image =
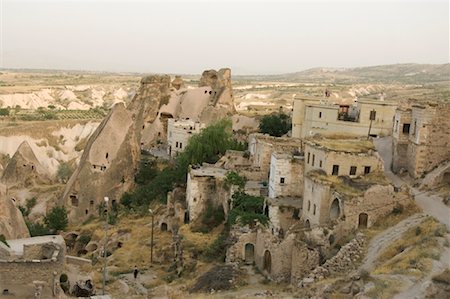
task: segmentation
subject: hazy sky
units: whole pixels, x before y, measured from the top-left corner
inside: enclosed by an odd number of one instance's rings
[[[198,73],[209,68],[231,67],[234,74],[262,74],[292,72],[314,67],[346,67],[401,63],[449,63],[449,1],[435,1],[431,0],[415,1],[397,0],[367,1],[290,1],[286,2],[236,1],[102,1],[43,1],[1,0],[1,58],[2,68],[33,68],[178,73]]]

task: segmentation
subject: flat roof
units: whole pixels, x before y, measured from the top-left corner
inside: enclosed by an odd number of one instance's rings
[[[225,177],[228,171],[222,168],[211,166],[203,166],[199,168],[191,168],[191,174],[195,176],[202,176],[221,177]]]
[[[64,238],[62,236],[58,235],[48,235],[46,236],[42,236],[27,238],[19,239],[7,240],[7,242],[12,253],[16,255],[23,255],[24,247],[26,245],[35,245],[49,243],[53,243],[63,245],[65,244]]]
[[[316,147],[325,149],[331,151],[353,153],[366,153],[371,150],[375,150],[375,148],[372,141],[365,138],[352,138],[348,136],[342,136],[336,135],[337,138],[333,138],[333,136],[327,136],[327,138],[321,137],[317,138],[309,138],[305,140],[308,145]]]

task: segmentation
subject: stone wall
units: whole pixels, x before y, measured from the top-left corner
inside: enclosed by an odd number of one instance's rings
[[[290,153],[273,153],[271,158],[269,182],[269,198],[284,197],[298,197],[303,195],[303,170],[304,166],[303,161],[303,156],[295,156]]]
[[[357,267],[357,262],[363,257],[364,247],[366,243],[366,239],[364,235],[359,232],[356,237],[348,243],[342,247],[336,255],[328,260],[322,265],[314,269],[307,277],[302,279],[298,284],[299,287],[303,287],[304,285],[309,284],[327,277],[334,273],[343,273],[348,272],[353,269]]]
[[[425,173],[429,172],[445,161],[450,160],[450,120],[448,116],[450,113],[450,104],[444,103],[438,104],[431,104],[424,106],[417,105],[412,107],[412,123],[409,137],[408,152],[407,154],[409,158],[407,168],[409,173],[414,177],[418,177]]]

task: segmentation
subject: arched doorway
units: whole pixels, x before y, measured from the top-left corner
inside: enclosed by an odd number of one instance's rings
[[[363,213],[359,214],[358,228],[362,229],[367,228],[368,222],[368,214],[366,213]]]
[[[310,221],[307,219],[305,222],[305,228],[309,229],[310,227]]]
[[[269,250],[266,250],[264,254],[264,258],[263,269],[269,273],[271,273],[271,254]]]
[[[254,245],[250,243],[246,243],[248,244],[245,244],[245,263],[248,264],[252,264],[254,261]]]
[[[332,203],[330,209],[330,220],[334,220],[338,219],[340,215],[340,211],[339,200],[336,198],[335,198]]]
[[[167,223],[163,222],[162,224],[161,222],[161,231],[163,231],[163,232],[168,230],[168,226]]]

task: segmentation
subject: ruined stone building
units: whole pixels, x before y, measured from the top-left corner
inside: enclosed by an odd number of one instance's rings
[[[393,137],[393,163],[392,167],[393,171],[397,173],[404,169],[413,177],[417,178],[431,171],[446,162],[450,162],[450,103],[436,102],[420,103],[411,101],[408,103],[403,103],[396,111],[394,122]],[[450,182],[450,168],[448,172],[443,172],[441,181]]]
[[[187,213],[186,217],[190,223],[198,220],[201,215],[205,212],[208,207],[215,209],[222,207],[227,215],[230,195],[223,187],[223,182],[226,177],[227,170],[213,166],[205,165],[201,167],[193,167],[189,170],[187,180],[186,195]]]
[[[250,158],[254,167],[258,167],[261,174],[262,180],[268,180],[269,178],[270,165],[272,157],[272,153],[276,152],[280,152],[291,153],[296,154],[302,152],[302,143],[300,139],[291,138],[283,137],[273,137],[269,135],[265,134],[256,133],[249,135],[248,149],[250,154]]]
[[[59,297],[58,295],[63,292],[59,285],[60,277],[63,272],[65,264],[65,243],[63,237],[58,235],[46,236],[23,239],[7,240],[7,246],[0,241],[0,291],[4,294],[9,294],[8,298],[35,298],[35,294],[39,289],[41,298],[50,298]]]
[[[286,281],[297,283],[315,268],[319,266],[319,256],[327,253],[336,242],[352,231],[369,227],[379,219],[392,211],[396,205],[405,203],[410,197],[407,193],[396,189],[385,179],[383,171],[383,162],[374,148],[372,141],[350,137],[344,139],[316,137],[304,140],[303,152],[297,155],[275,152],[271,154],[269,189],[269,195],[266,199],[265,214],[269,217],[270,221],[267,227],[258,224],[252,227],[234,227],[231,233],[234,243],[227,252],[227,261],[231,263],[237,262],[254,263],[267,276],[276,281]]]
[[[179,153],[183,151],[187,145],[190,138],[193,134],[197,134],[201,132],[201,130],[205,128],[205,124],[204,124],[187,119],[188,120],[176,120],[172,118],[168,120],[167,139],[168,146],[167,148],[169,156],[174,157]]]
[[[346,102],[342,103],[335,103],[328,99],[301,96],[294,99],[294,103],[292,121],[292,137],[297,138],[303,138],[311,136],[315,134],[328,135],[338,134],[343,132],[359,136],[368,136],[370,126],[370,136],[387,136],[392,134],[392,127],[393,119],[397,103],[389,101],[369,99],[361,99],[355,102],[351,103]],[[371,125],[371,114],[373,119]]]

